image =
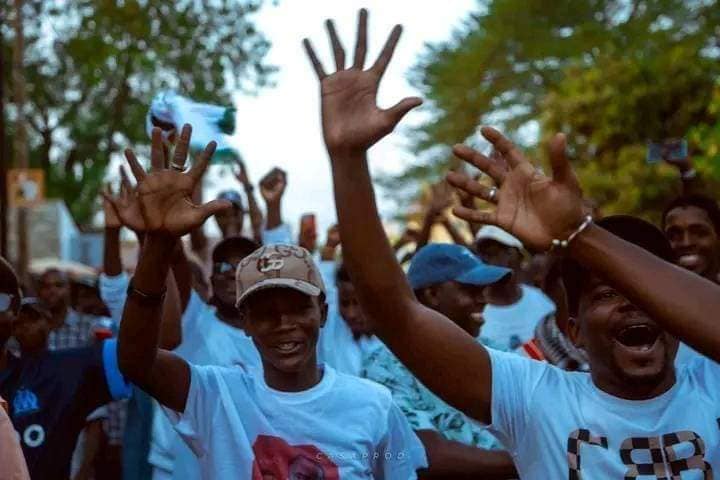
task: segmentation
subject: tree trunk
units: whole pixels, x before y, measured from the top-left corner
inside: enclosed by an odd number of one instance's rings
[[[26,95],[26,89],[23,66],[24,50],[23,21],[23,0],[14,0],[15,14],[14,22],[15,40],[13,51],[13,82],[15,102],[17,114],[14,143],[15,166],[19,168],[28,168],[28,153],[25,111]],[[21,281],[26,281],[29,263],[29,241],[27,231],[27,208],[17,208],[17,232],[18,256],[17,260],[18,276]]]

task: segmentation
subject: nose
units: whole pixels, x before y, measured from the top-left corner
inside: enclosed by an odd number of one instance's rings
[[[680,237],[680,243],[679,241],[680,246],[685,247],[692,246],[693,242],[692,243],[692,238],[688,231],[683,231],[682,235]]]
[[[294,315],[287,313],[281,313],[279,316],[279,322],[278,326],[279,330],[291,330],[295,328],[297,323]]]
[[[624,296],[619,296],[619,300],[620,304],[617,308],[617,312],[624,314],[636,312],[640,311],[638,307],[632,303]]]

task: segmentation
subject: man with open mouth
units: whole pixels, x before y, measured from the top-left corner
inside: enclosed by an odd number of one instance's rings
[[[662,232],[638,219],[616,216],[596,225],[583,207],[582,190],[566,156],[566,139],[561,133],[548,142],[552,178],[541,173],[510,140],[493,128],[483,127],[480,132],[507,161],[505,166],[466,146],[455,145],[454,154],[489,175],[497,186],[488,188],[462,173],[450,172],[447,179],[456,187],[495,206],[490,211],[456,207],[455,214],[470,222],[499,226],[534,251],[559,250],[567,255],[565,278],[572,313],[571,338],[588,352],[590,373],[566,372],[550,365],[483,347],[445,316],[419,303],[396,261],[378,215],[367,157],[368,149],[391,132],[407,112],[421,103],[419,98],[407,98],[386,109],[377,107],[377,91],[402,30],[396,25],[378,60],[365,70],[366,13],[362,12],[353,67],[346,68],[345,52],[333,29],[330,35],[336,70],[328,74],[312,48],[305,45],[320,83],[323,135],[331,164],[339,224],[347,267],[355,284],[362,309],[376,326],[376,334],[429,389],[458,410],[489,426],[511,453],[521,479],[548,479],[711,478],[720,468],[720,366],[703,357],[676,372],[672,361],[678,346],[674,336],[714,359],[720,358],[720,336],[713,313],[720,311],[720,287],[667,262],[671,254]]]

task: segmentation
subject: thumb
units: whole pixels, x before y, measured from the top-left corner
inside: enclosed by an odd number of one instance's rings
[[[566,150],[567,142],[564,134],[558,133],[551,139],[549,147],[549,156],[554,180],[569,186],[577,186],[578,182],[574,172],[567,157]]]
[[[388,109],[387,108],[384,112],[390,120],[393,129],[407,113],[414,108],[422,104],[424,102],[418,97],[407,97]]]
[[[196,212],[197,219],[203,222],[208,218],[214,215],[219,212],[229,208],[232,206],[231,202],[224,200],[213,200],[197,207]]]

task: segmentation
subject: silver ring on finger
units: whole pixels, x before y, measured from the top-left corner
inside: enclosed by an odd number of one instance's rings
[[[170,164],[170,168],[181,173],[184,173],[186,169],[187,168],[183,165],[180,165],[174,162],[171,162]]]
[[[493,202],[496,200],[498,189],[497,187],[491,187],[488,193],[488,201]]]

